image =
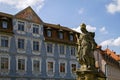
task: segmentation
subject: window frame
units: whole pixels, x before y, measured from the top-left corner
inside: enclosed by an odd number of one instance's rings
[[[33,34],[39,34],[40,33],[39,26],[38,24],[33,24],[32,31]]]
[[[46,44],[46,49],[47,53],[51,53],[52,55],[53,51],[53,44],[48,42]]]
[[[9,46],[9,37],[7,36],[1,36],[1,47],[5,47],[8,48]]]
[[[25,49],[25,39],[22,38],[18,38],[17,44],[17,48],[20,49]],[[19,40],[20,40],[20,41],[19,42]]]
[[[16,56],[16,69],[18,73],[23,74],[26,72],[27,66],[27,58],[24,56]],[[19,68],[18,64],[18,60],[21,59],[25,61],[24,64],[24,70],[19,70],[18,66]]]
[[[66,51],[66,46],[63,44],[59,44],[59,55],[64,55],[65,57]]]
[[[2,71],[5,70],[5,71],[10,69],[10,58],[7,56],[2,56],[0,57],[0,61],[1,67],[0,65],[0,70],[2,70]],[[1,58],[7,58],[8,59],[7,64],[7,68],[5,68],[3,70],[2,66],[3,61],[1,61]],[[3,66],[5,67],[5,65]],[[6,63],[5,62],[5,64],[6,64]]]
[[[18,29],[16,30],[21,31],[25,31],[25,22],[23,21],[18,21],[18,25],[17,23]]]
[[[76,54],[76,48],[74,46],[70,46],[70,54],[71,56],[75,56]]]
[[[35,74],[40,74],[41,72],[41,61],[40,57],[32,57],[31,61],[32,59],[32,73]],[[39,61],[39,70],[36,71],[34,67],[34,61]]]
[[[8,21],[3,20],[2,23],[2,27],[3,29],[7,29],[8,27]]]
[[[74,41],[74,37],[72,33],[69,34],[69,39],[70,41]]]
[[[59,31],[58,34],[59,39],[64,39],[64,32],[63,31]]]
[[[51,29],[47,29],[46,34],[47,32],[47,37],[52,37],[52,30]]]
[[[33,41],[33,51],[39,51],[40,49],[40,42],[38,41]]]

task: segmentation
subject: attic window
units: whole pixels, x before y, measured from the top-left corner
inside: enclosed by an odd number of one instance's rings
[[[59,31],[58,35],[59,37],[59,39],[63,39],[63,31]]]
[[[7,21],[2,21],[2,26],[4,29],[8,28],[8,24]]]
[[[73,41],[73,33],[71,31],[69,34],[69,40],[72,41]]]
[[[50,28],[47,28],[47,36],[50,37],[52,36],[52,32]]]

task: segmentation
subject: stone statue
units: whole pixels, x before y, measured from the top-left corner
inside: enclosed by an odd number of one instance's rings
[[[96,48],[97,45],[94,39],[95,33],[93,32],[88,32],[86,28],[86,26],[83,22],[83,24],[81,24],[81,28],[80,28],[82,33],[80,35],[76,35],[77,41],[77,46],[78,44],[77,48],[77,52],[78,51],[76,56],[79,63],[80,63],[82,71],[83,70],[90,70],[94,68],[95,68],[95,64],[94,53],[93,53]]]

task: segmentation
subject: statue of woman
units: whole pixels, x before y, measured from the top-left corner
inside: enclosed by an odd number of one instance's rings
[[[78,62],[82,65],[86,65],[86,66],[88,69],[93,67],[95,65],[94,54],[93,52],[97,45],[95,42],[94,38],[95,34],[96,33],[90,32],[88,32],[86,28],[86,25],[83,23],[81,26],[81,30],[82,34],[78,35],[80,36],[76,35],[77,39],[78,50],[77,48],[78,51],[77,56],[76,55]]]

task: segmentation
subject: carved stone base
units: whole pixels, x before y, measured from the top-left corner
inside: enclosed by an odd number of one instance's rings
[[[88,70],[82,71],[84,70],[80,71],[82,70],[78,70],[76,71],[77,77],[77,79],[75,80],[97,80],[97,75],[96,77],[97,72],[93,70]]]

